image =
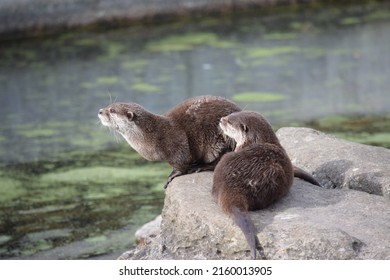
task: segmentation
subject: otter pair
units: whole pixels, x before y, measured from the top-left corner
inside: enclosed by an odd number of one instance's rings
[[[299,168],[292,165],[290,160],[278,140],[270,125],[260,114],[242,111],[236,104],[222,97],[210,96],[202,96],[185,100],[163,115],[153,114],[141,106],[135,103],[114,103],[99,111],[98,115],[102,124],[121,134],[124,138],[140,155],[149,160],[160,160],[168,162],[173,168],[164,187],[166,188],[175,177],[186,174],[207,170],[214,170],[214,179],[212,192],[214,197],[223,210],[232,216],[244,233],[252,253],[252,257],[256,259],[256,248],[257,240],[255,228],[246,211],[262,209],[286,194],[290,188],[294,175],[317,185],[321,185],[311,175]]]

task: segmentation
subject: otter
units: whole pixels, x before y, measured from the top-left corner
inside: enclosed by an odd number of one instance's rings
[[[282,146],[268,121],[261,114],[254,112],[243,111],[234,113],[221,119],[220,126],[225,135],[235,140],[236,144],[235,150],[224,155],[215,167],[213,178],[212,195],[217,204],[230,216],[243,232],[251,251],[252,258],[256,260],[256,252],[259,245],[254,224],[249,215],[248,211],[264,209],[287,194],[293,182],[294,168],[286,152]]]
[[[235,141],[224,134],[219,127],[220,119],[232,113],[241,111],[240,107],[233,102],[225,98],[216,96],[200,96],[188,99],[177,105],[164,115],[155,114],[148,111],[140,105],[135,103],[113,103],[104,108],[99,110],[98,116],[102,124],[121,134],[131,147],[146,159],[152,161],[159,160],[168,162],[173,169],[166,182],[164,188],[177,176],[202,171],[212,171],[223,154],[235,150]],[[294,167],[295,176],[320,186],[318,182],[308,173],[298,167]]]
[[[185,174],[209,170],[212,171],[220,158],[224,153],[234,150],[235,142],[223,134],[219,127],[220,118],[241,110],[236,104],[222,97],[212,96],[201,96],[188,99],[179,104],[163,115],[153,114],[138,104],[134,103],[114,103],[99,111],[98,115],[102,124],[116,131],[144,158],[152,161],[159,160],[167,162],[174,168],[164,185],[165,189],[175,177]]]

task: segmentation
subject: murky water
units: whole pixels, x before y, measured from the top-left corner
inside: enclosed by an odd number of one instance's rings
[[[147,163],[136,154],[122,141],[116,141],[114,136],[98,124],[97,111],[112,100],[138,102],[150,110],[161,113],[188,97],[208,94],[225,96],[236,101],[245,108],[262,112],[276,128],[283,125],[304,125],[327,131],[351,140],[390,147],[390,52],[390,3],[372,4],[343,7],[318,6],[307,9],[273,8],[237,16],[174,21],[157,24],[140,25],[113,30],[70,33],[45,38],[0,42],[0,119],[0,258],[89,258],[94,257],[115,258],[121,252],[133,245],[133,233],[142,224],[161,212],[164,196],[162,185],[170,170],[165,163]]]

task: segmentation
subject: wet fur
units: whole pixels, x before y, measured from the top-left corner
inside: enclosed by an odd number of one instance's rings
[[[287,194],[292,184],[294,175],[293,166],[288,156],[283,148],[280,144],[270,124],[260,114],[252,112],[237,112],[221,119],[221,128],[229,137],[233,137],[237,141],[237,146],[234,152],[230,152],[223,156],[215,168],[213,182],[212,194],[218,204],[224,212],[230,215],[243,232],[250,248],[253,260],[256,258],[256,251],[258,244],[255,227],[249,216],[248,211],[259,210],[267,207]]]

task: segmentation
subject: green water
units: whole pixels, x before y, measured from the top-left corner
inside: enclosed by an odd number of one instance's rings
[[[207,94],[224,96],[234,100],[244,108],[262,112],[276,128],[287,125],[312,127],[354,141],[390,148],[390,57],[388,49],[390,45],[390,2],[371,2],[340,7],[318,4],[303,8],[298,6],[264,9],[225,16],[173,19],[155,23],[139,24],[117,29],[69,32],[53,36],[0,42],[0,116],[1,120],[0,133],[0,258],[47,259],[115,258],[134,245],[134,231],[161,212],[164,197],[163,184],[171,168],[165,163],[150,163],[139,157],[125,142],[102,127],[97,118],[98,110],[114,100],[138,102],[153,112],[162,113],[188,97]]]
[[[85,258],[98,257],[112,253],[109,258],[119,257],[120,252],[134,245],[134,231],[144,223],[152,219],[161,211],[164,195],[162,186],[170,170],[167,164],[159,163],[148,163],[124,145],[120,145],[122,148],[93,152],[75,152],[69,155],[63,155],[59,160],[42,161],[17,165],[3,169],[0,174],[2,185],[0,190],[1,216],[0,254],[5,257],[49,259],[66,258]]]

